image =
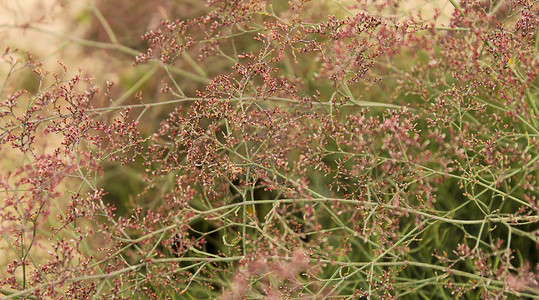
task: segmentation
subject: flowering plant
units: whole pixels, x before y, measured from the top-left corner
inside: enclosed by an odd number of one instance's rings
[[[168,298],[277,299],[300,298],[433,298],[437,297],[494,298],[539,297],[537,252],[539,137],[538,81],[538,3],[529,1],[476,2],[451,0],[452,14],[446,18],[437,7],[428,17],[418,12],[404,12],[404,4],[397,1],[314,1],[210,0],[204,9],[192,4],[179,19],[166,20],[143,36],[148,48],[142,53],[120,43],[99,4],[89,11],[102,26],[109,41],[61,36],[89,48],[105,49],[114,60],[132,54],[136,70],[145,70],[137,82],[120,84],[125,94],[119,95],[112,81],[97,85],[81,70],[71,75],[71,65],[61,63],[61,71],[47,71],[38,60],[9,48],[1,55],[8,72],[0,91],[0,150],[8,160],[0,177],[1,202],[0,228],[9,260],[0,281],[5,298]],[[15,83],[24,74],[33,85],[19,89]],[[53,34],[30,23],[13,27]],[[161,8],[175,5],[163,0]]]

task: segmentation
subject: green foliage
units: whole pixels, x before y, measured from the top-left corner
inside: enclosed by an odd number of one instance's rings
[[[0,151],[16,158],[0,176],[3,206],[0,216],[0,228],[10,259],[0,280],[6,300],[19,297],[82,299],[97,297],[155,299],[314,299],[337,298],[356,299],[539,298],[537,279],[539,137],[537,1],[451,2],[453,13],[444,21],[436,9],[431,18],[407,11],[399,1],[210,1],[204,7],[195,1],[146,3],[97,2],[72,22],[91,23],[84,39],[41,29],[37,21],[14,27],[61,37],[85,47],[86,54],[102,53],[105,64],[115,65],[132,56],[135,66],[114,71],[118,86],[107,78],[97,78],[101,90],[81,73],[69,74],[76,62],[61,64],[63,71],[46,71],[38,60],[8,49],[1,57],[10,71],[0,89]],[[149,29],[140,42],[132,38]],[[157,25],[155,17],[169,18]]]

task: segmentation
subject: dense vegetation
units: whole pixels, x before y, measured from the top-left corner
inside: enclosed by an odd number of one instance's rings
[[[448,1],[452,14],[446,17],[439,8],[417,12],[396,1],[213,0],[207,1],[98,1],[69,23],[87,25],[83,37],[46,29],[37,19],[1,27],[4,32],[38,32],[84,48],[80,55],[103,61],[116,80],[80,70],[76,60],[60,62],[61,70],[43,67],[44,54],[15,49],[16,45],[3,45],[0,97],[0,152],[3,157],[0,175],[2,254],[9,258],[0,273],[1,292],[6,298],[56,299],[119,298],[162,299],[310,299],[341,298],[354,299],[539,298],[539,227],[538,172],[539,162],[538,1]],[[119,67],[127,59],[133,67]]]

